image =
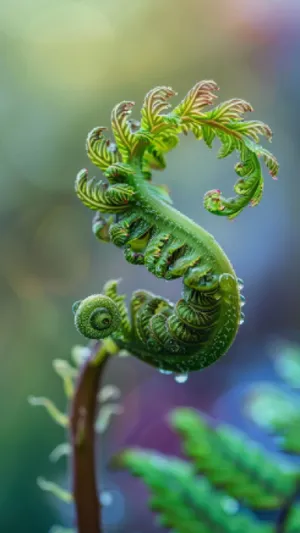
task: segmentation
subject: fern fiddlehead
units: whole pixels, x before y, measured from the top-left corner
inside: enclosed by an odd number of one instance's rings
[[[156,277],[170,280],[183,277],[183,293],[176,305],[162,297],[140,290],[132,294],[130,319],[122,296],[118,294],[116,280],[106,284],[103,295],[89,297],[74,306],[76,327],[88,338],[101,338],[110,335],[120,348],[126,349],[139,358],[160,369],[183,373],[203,368],[213,363],[229,349],[243,320],[241,291],[242,285],[225,253],[212,236],[196,223],[174,208],[166,187],[151,182],[151,170],[166,168],[165,153],[177,146],[179,134],[191,132],[210,147],[217,136],[222,144],[218,156],[222,158],[237,150],[241,160],[234,169],[239,177],[234,187],[235,196],[226,199],[219,190],[208,191],[204,198],[204,207],[212,213],[234,219],[247,205],[256,206],[262,198],[263,179],[259,158],[263,160],[274,178],[278,171],[278,163],[271,153],[258,144],[260,134],[271,140],[272,133],[268,126],[258,121],[244,121],[243,114],[253,109],[245,100],[233,99],[205,112],[204,108],[213,104],[217,87],[213,81],[204,81],[196,84],[178,106],[169,112],[168,99],[176,93],[168,87],[157,87],[146,95],[142,109],[140,122],[130,119],[133,102],[122,102],[113,109],[111,119],[115,143],[104,138],[102,127],[94,128],[88,136],[86,145],[89,158],[105,175],[107,183],[89,178],[86,170],[80,171],[76,179],[75,190],[80,200],[88,207],[96,212],[93,223],[93,231],[100,240],[109,241],[123,249],[126,260],[134,265],[143,265]]]
[[[111,298],[101,295],[91,295],[83,301],[76,302],[73,305],[73,309],[75,317],[75,325],[79,332],[87,338],[94,339],[99,339],[106,338],[119,328],[121,321],[120,313],[116,304]]]

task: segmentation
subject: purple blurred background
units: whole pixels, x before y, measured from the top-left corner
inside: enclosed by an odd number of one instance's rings
[[[177,301],[181,282],[167,283],[155,279],[145,269],[128,265],[118,249],[96,242],[91,232],[91,213],[80,204],[72,189],[77,170],[88,165],[84,147],[87,133],[95,125],[108,125],[111,108],[120,100],[136,100],[136,114],[147,91],[158,84],[172,86],[182,97],[200,79],[213,79],[220,85],[220,101],[237,96],[251,102],[255,110],[253,117],[267,122],[275,132],[272,148],[282,166],[277,183],[266,172],[265,195],[260,205],[241,214],[233,223],[203,211],[202,198],[207,189],[220,188],[229,195],[235,180],[234,159],[216,160],[217,144],[212,151],[189,136],[168,157],[167,171],[154,177],[170,187],[175,206],[210,231],[224,248],[245,285],[246,319],[230,352],[214,366],[191,376],[183,385],[130,357],[110,362],[105,381],[121,388],[124,414],[113,418],[101,448],[103,488],[112,492],[112,503],[105,508],[106,531],[129,533],[152,533],[159,530],[146,507],[146,490],[126,473],[110,473],[106,467],[111,456],[125,446],[137,445],[179,455],[179,442],[167,426],[167,413],[178,405],[195,407],[214,417],[234,424],[268,446],[265,435],[242,416],[242,400],[247,387],[259,380],[276,380],[268,355],[270,341],[286,339],[300,342],[299,233],[300,95],[300,5],[298,0],[130,0],[53,0],[14,0],[0,5],[1,78],[0,107],[2,129],[0,167],[2,191],[0,197],[2,269],[0,338],[2,358],[0,394],[2,407],[1,442],[0,532],[7,533],[44,533],[56,522],[71,527],[71,510],[39,491],[35,480],[39,474],[67,485],[65,461],[49,464],[48,454],[63,438],[60,428],[53,426],[44,413],[28,407],[28,394],[48,395],[63,407],[64,399],[59,380],[52,371],[52,358],[68,358],[72,345],[82,342],[72,323],[71,303],[94,292],[100,292],[106,279],[122,277],[121,290],[130,295],[137,287],[151,290]]]

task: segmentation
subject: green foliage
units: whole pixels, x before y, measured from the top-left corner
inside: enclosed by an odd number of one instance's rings
[[[141,478],[150,490],[151,494],[150,504],[154,511],[159,513],[161,524],[178,533],[208,533],[215,531],[222,533],[275,533],[279,531],[287,533],[297,533],[300,529],[300,507],[296,503],[300,473],[293,465],[266,452],[240,432],[229,426],[221,425],[214,427],[206,421],[203,415],[191,409],[179,408],[172,412],[170,419],[171,425],[183,438],[183,450],[191,462],[160,455],[152,450],[130,449],[122,452],[114,458],[112,465],[117,468],[127,468],[132,474]],[[284,528],[279,530],[272,521],[261,522],[252,511],[273,509],[282,512],[287,506],[290,501],[290,506]],[[246,511],[247,506],[252,512]]]
[[[299,504],[295,504],[292,509],[287,521],[287,525],[286,530],[287,533],[297,533],[299,532],[300,524],[300,506]]]
[[[150,503],[152,509],[160,513],[160,523],[178,533],[209,533],[216,531],[223,533],[271,533],[271,525],[263,525],[252,516],[245,512],[230,512],[230,504],[235,503],[225,493],[215,491],[206,479],[196,477],[193,466],[174,458],[167,458],[152,451],[130,450],[122,453],[115,459],[114,464],[130,469],[133,475],[141,477],[153,493]]]
[[[78,174],[75,185],[75,189],[78,197],[88,208],[106,213],[107,212],[111,213],[124,212],[124,203],[129,210],[130,207],[129,203],[134,195],[134,189],[128,185],[124,184],[117,184],[110,188],[103,182],[97,181],[94,177],[92,180],[88,180],[88,172],[83,170]]]
[[[234,188],[236,197],[225,199],[219,190],[210,191],[205,195],[204,206],[212,213],[234,218],[248,205],[257,205],[261,199],[263,188],[263,179],[258,158],[262,157],[272,176],[275,177],[278,171],[278,163],[272,154],[258,145],[260,134],[271,140],[272,132],[267,125],[259,121],[244,121],[243,114],[253,110],[252,106],[246,101],[239,99],[232,99],[221,104],[209,111],[205,112],[204,108],[212,104],[216,97],[214,93],[218,88],[214,81],[203,81],[196,84],[178,106],[171,112],[167,114],[160,114],[169,107],[167,99],[176,94],[170,87],[160,87],[153,90],[146,96],[142,110],[141,128],[135,134],[147,139],[161,157],[163,153],[175,147],[178,142],[178,133],[186,133],[191,130],[197,139],[203,139],[210,149],[214,140],[217,136],[222,144],[218,154],[219,159],[226,157],[236,150],[240,153],[241,161],[235,168],[236,172],[240,178]]]
[[[280,437],[279,443],[282,449],[288,452],[296,454],[300,454],[300,399],[292,389],[296,390],[300,388],[300,347],[293,344],[283,344],[277,347],[273,356],[275,368],[280,376],[284,379],[291,388],[290,392],[283,391],[280,386],[263,383],[255,385],[248,396],[245,409],[247,414],[259,425],[272,433],[278,434]]]
[[[253,508],[259,509],[278,508],[293,490],[295,483],[295,475],[284,470],[275,458],[272,458],[258,446],[244,435],[233,428],[225,425],[221,425],[214,429],[201,417],[194,411],[187,409],[175,410],[172,416],[172,426],[183,436],[184,450],[187,455],[195,464],[199,472],[207,477],[214,486],[225,488],[230,496]]]
[[[95,127],[89,134],[87,138],[86,145],[86,149],[89,156],[93,164],[97,166],[103,171],[107,170],[110,166],[116,163],[121,160],[120,156],[116,150],[116,146],[109,141],[104,139],[103,132],[108,129],[104,127]]]
[[[263,188],[263,178],[258,158],[262,158],[274,178],[278,172],[278,164],[274,156],[267,150],[258,144],[260,136],[264,136],[271,141],[273,131],[261,121],[245,121],[243,115],[254,110],[245,100],[233,98],[205,112],[206,107],[212,105],[216,97],[215,92],[219,89],[213,80],[198,82],[171,112],[166,112],[170,107],[169,98],[177,94],[169,87],[158,87],[152,90],[146,95],[141,112],[141,122],[129,119],[134,102],[122,102],[113,109],[111,119],[115,143],[106,140],[103,136],[103,131],[107,128],[95,127],[87,137],[87,151],[91,161],[109,176],[114,173],[113,167],[121,161],[130,165],[137,153],[142,154],[142,169],[151,173],[151,168],[162,169],[166,166],[164,155],[178,144],[180,132],[186,134],[191,131],[197,139],[201,139],[211,148],[215,137],[222,143],[218,155],[219,159],[226,157],[235,151],[239,152],[241,160],[234,168],[239,177],[234,189],[237,196],[226,199],[219,190],[211,190],[205,195],[204,206],[212,213],[233,218],[239,214],[247,205],[257,205],[261,199]],[[108,207],[104,207],[103,195],[96,194],[97,187],[90,186],[85,196],[90,196],[89,206],[93,209],[98,205],[100,210],[113,212],[109,194],[106,201]],[[84,194],[80,192],[85,182],[84,177],[81,173],[78,178],[78,193],[84,201]],[[126,192],[130,198],[130,191]]]
[[[208,191],[204,198],[204,206],[212,213],[234,218],[248,205],[257,205],[262,197],[263,179],[259,156],[264,161],[273,177],[278,173],[278,164],[273,155],[257,143],[261,135],[270,140],[272,135],[270,128],[260,121],[244,121],[244,114],[252,110],[252,106],[243,100],[235,98],[207,110],[215,102],[217,86],[214,81],[203,81],[196,84],[179,104],[170,110],[169,99],[176,94],[171,88],[162,86],[149,91],[143,102],[140,121],[130,118],[134,103],[127,100],[116,105],[110,115],[114,142],[103,137],[104,127],[95,127],[88,136],[86,146],[89,159],[104,172],[108,184],[96,178],[89,179],[86,168],[79,172],[75,184],[76,193],[84,205],[97,212],[93,222],[93,231],[99,240],[112,243],[124,250],[125,259],[135,265],[144,265],[155,277],[170,280],[183,277],[183,297],[175,305],[163,298],[145,291],[139,291],[132,296],[130,318],[122,296],[117,295],[115,282],[110,282],[115,288],[112,294],[105,293],[111,300],[100,294],[84,299],[74,309],[76,327],[85,337],[97,339],[110,335],[119,347],[148,363],[163,370],[183,373],[204,368],[213,363],[229,349],[244,318],[242,311],[243,297],[240,284],[229,260],[222,249],[206,231],[174,208],[168,191],[164,186],[152,183],[152,169],[163,170],[166,166],[165,154],[177,146],[180,134],[192,133],[211,147],[216,137],[222,144],[218,156],[223,158],[237,150],[240,160],[235,169],[239,178],[234,188],[236,196],[226,199],[219,190]],[[111,326],[104,329],[101,321],[94,321],[101,301],[101,314]]]

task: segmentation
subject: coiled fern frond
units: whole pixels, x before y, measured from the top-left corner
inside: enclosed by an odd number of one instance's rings
[[[139,121],[131,118],[134,103],[126,100],[115,106],[110,117],[114,142],[104,138],[105,127],[95,127],[88,136],[86,145],[88,157],[104,174],[108,183],[89,177],[85,169],[79,172],[75,184],[76,193],[85,206],[96,212],[93,223],[93,233],[102,241],[111,242],[124,250],[125,259],[132,264],[145,266],[156,277],[170,280],[183,277],[183,294],[176,304],[146,291],[136,291],[132,296],[130,317],[122,298],[114,292],[112,297],[107,292],[84,299],[74,307],[76,328],[86,337],[98,339],[110,335],[119,347],[161,370],[182,373],[203,368],[213,363],[229,349],[244,318],[242,310],[244,299],[242,294],[243,282],[237,277],[227,256],[211,235],[173,207],[169,194],[164,186],[152,183],[152,170],[166,168],[165,154],[178,145],[180,134],[192,133],[211,147],[215,137],[222,143],[218,156],[224,158],[236,150],[240,160],[235,167],[238,179],[234,187],[235,196],[226,199],[219,190],[211,190],[204,196],[204,207],[212,213],[234,219],[247,205],[256,206],[262,198],[263,178],[259,157],[264,161],[273,177],[278,173],[278,164],[274,156],[258,144],[261,135],[271,140],[272,132],[267,125],[259,121],[244,121],[244,114],[252,110],[251,105],[243,100],[235,98],[207,110],[214,102],[218,87],[214,81],[203,81],[196,84],[179,104],[170,110],[169,99],[177,94],[170,88],[162,86],[151,90],[145,97]],[[110,323],[105,329],[99,315]],[[100,315],[98,301],[105,302]]]

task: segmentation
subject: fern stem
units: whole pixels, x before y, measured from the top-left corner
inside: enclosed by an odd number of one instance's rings
[[[290,515],[295,503],[298,499],[300,495],[300,475],[297,479],[294,491],[292,493],[280,510],[277,521],[275,529],[275,533],[284,533],[287,531]]]
[[[109,356],[116,352],[115,345],[109,345],[103,342],[98,342],[91,350],[89,357],[83,365],[79,376],[74,395],[70,408],[70,439],[72,448],[71,461],[72,490],[75,506],[77,527],[78,533],[102,533],[101,507],[99,502],[96,477],[95,442],[95,432],[94,428],[97,408],[97,396],[101,379]]]

